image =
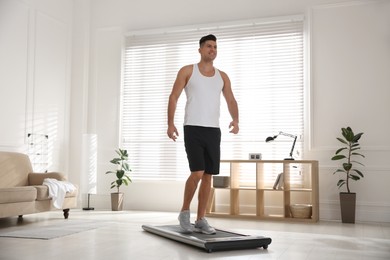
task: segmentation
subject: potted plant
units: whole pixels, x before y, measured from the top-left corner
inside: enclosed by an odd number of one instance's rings
[[[111,171],[107,171],[106,174],[113,173],[116,175],[116,180],[111,183],[111,189],[117,187],[117,192],[111,194],[111,200],[112,210],[115,211],[122,210],[123,206],[123,202],[124,194],[120,192],[120,188],[123,184],[127,186],[131,181],[130,176],[128,175],[131,171],[130,167],[128,163],[128,154],[127,150],[123,150],[119,148],[119,149],[115,151],[119,157],[113,159],[109,162],[117,166],[116,170]]]
[[[338,168],[333,174],[337,173],[341,173],[340,178],[337,183],[339,189],[345,185],[347,192],[340,192],[340,201],[342,221],[344,223],[355,223],[356,195],[356,193],[350,191],[350,180],[357,181],[364,177],[363,173],[359,170],[355,168],[356,163],[358,165],[365,166],[354,158],[359,157],[365,158],[365,156],[357,151],[360,149],[359,141],[363,133],[354,134],[354,133],[350,126],[345,128],[341,128],[343,138],[337,138],[337,140],[341,142],[344,146],[337,150],[331,160],[342,160],[341,168]]]

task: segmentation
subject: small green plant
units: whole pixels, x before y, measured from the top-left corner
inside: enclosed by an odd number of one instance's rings
[[[345,173],[344,177],[337,182],[337,186],[340,188],[346,184],[347,192],[350,193],[349,182],[350,179],[356,181],[357,181],[364,177],[363,173],[359,170],[354,167],[354,163],[359,165],[364,166],[364,165],[353,158],[358,157],[366,158],[363,154],[356,152],[360,147],[359,141],[363,133],[359,133],[355,135],[353,131],[350,127],[345,128],[341,128],[343,138],[337,138],[337,140],[346,145],[335,152],[335,154],[332,158],[332,160],[345,160],[342,164],[342,168],[337,169],[333,174],[338,173]]]
[[[128,161],[128,154],[127,150],[123,150],[119,148],[119,149],[115,151],[119,156],[118,158],[114,158],[109,162],[116,165],[117,165],[117,169],[114,171],[107,171],[106,174],[112,173],[116,174],[116,178],[117,178],[115,181],[111,182],[111,189],[115,187],[117,188],[118,193],[122,184],[128,186],[129,182],[131,182],[130,176],[128,175],[131,171],[130,167],[127,161]]]

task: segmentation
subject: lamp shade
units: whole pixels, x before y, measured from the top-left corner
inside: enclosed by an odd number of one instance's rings
[[[272,141],[277,138],[277,135],[273,136],[274,137],[271,136],[267,137],[265,141],[268,142]]]

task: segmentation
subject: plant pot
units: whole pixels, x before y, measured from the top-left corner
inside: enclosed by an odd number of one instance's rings
[[[120,192],[118,193],[111,193],[111,201],[112,211],[122,211],[123,207],[123,205],[124,193]]]
[[[356,193],[352,193],[340,192],[340,203],[341,211],[342,223],[355,223],[356,200]]]

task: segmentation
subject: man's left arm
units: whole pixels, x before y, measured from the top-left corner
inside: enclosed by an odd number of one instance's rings
[[[222,77],[224,82],[224,86],[222,91],[225,99],[226,100],[229,112],[232,118],[232,120],[229,125],[230,132],[236,134],[239,132],[239,116],[238,105],[235,98],[231,87],[231,83],[229,78],[226,73],[222,72],[221,71],[221,75]]]

